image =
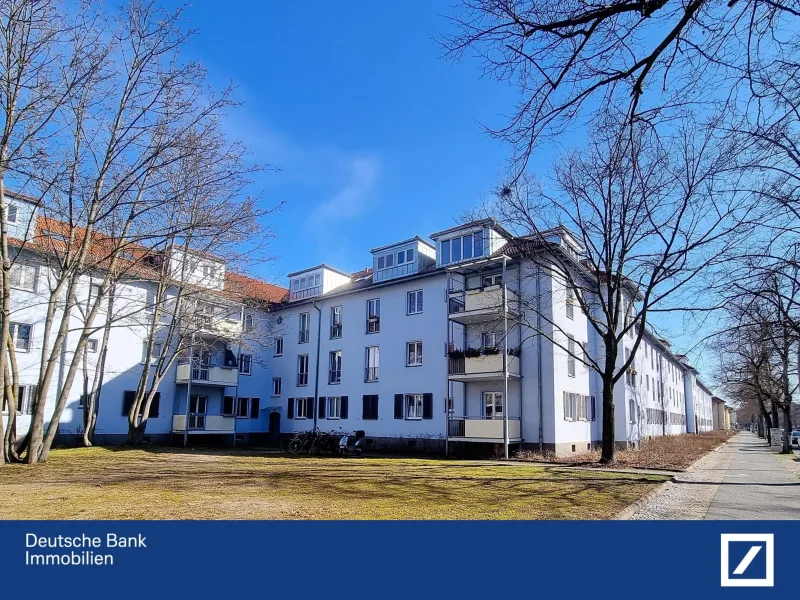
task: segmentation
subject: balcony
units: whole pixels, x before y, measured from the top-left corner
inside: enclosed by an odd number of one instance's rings
[[[463,417],[449,417],[448,422],[448,440],[453,441],[483,442],[490,443],[503,443],[503,422],[502,418],[491,419]],[[509,417],[508,422],[509,442],[521,442],[521,427],[519,419]]]
[[[199,365],[192,369],[192,383],[202,385],[228,387],[238,387],[238,368],[225,367],[209,365]],[[189,378],[190,366],[187,362],[177,366],[176,383],[180,384],[184,383],[188,383]]]
[[[223,317],[213,317],[209,315],[196,315],[193,320],[196,333],[201,336],[218,337],[228,339],[240,337],[242,333],[242,325],[240,320],[234,320]]]
[[[198,414],[194,413],[189,415],[189,433],[204,433],[208,434],[225,433],[233,433],[235,430],[236,417],[232,416]],[[172,431],[182,433],[185,431],[186,415],[173,415]]]
[[[497,284],[489,287],[460,291],[451,291],[449,295],[448,311],[450,319],[459,323],[466,325],[482,323],[489,321],[502,319],[503,313],[503,288]],[[518,319],[519,303],[517,295],[512,290],[507,290],[507,302],[509,318]]]
[[[448,373],[450,380],[463,382],[474,381],[487,381],[503,379],[503,357],[502,353],[487,355],[482,355],[478,357],[471,357],[449,358],[448,363]],[[509,378],[520,378],[519,357],[508,355],[508,372]]]

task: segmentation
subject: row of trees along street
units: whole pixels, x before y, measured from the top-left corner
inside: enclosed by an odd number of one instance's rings
[[[159,383],[175,360],[185,353],[198,322],[193,313],[205,310],[200,289],[188,277],[199,257],[209,252],[233,265],[241,265],[244,256],[233,249],[246,247],[248,258],[261,256],[253,241],[270,237],[262,225],[268,213],[247,190],[262,167],[248,163],[245,148],[222,134],[222,118],[234,105],[230,89],[211,90],[202,66],[181,56],[192,34],[182,28],[181,10],[167,11],[150,0],[131,0],[118,9],[92,3],[64,3],[52,0],[8,0],[0,5],[0,109],[4,126],[0,140],[0,238],[2,308],[0,334],[7,342],[0,363],[8,422],[1,434],[3,461],[46,461],[73,383],[82,378],[84,395],[84,444],[92,444],[108,341],[114,327],[141,327],[148,354],[128,416],[130,443],[141,442]],[[15,425],[18,405],[19,373],[9,323],[13,320],[11,298],[16,263],[25,252],[34,255],[46,275],[35,295],[44,310],[43,343],[29,433],[18,442]],[[7,186],[35,204],[40,224],[22,240],[9,237]],[[64,370],[53,414],[46,424],[45,406],[59,362]],[[132,302],[130,281],[148,282],[147,303]],[[88,339],[100,335],[96,361],[87,356]],[[177,273],[169,264],[186,248],[191,248]]]
[[[528,307],[528,326],[597,373],[602,381],[602,462],[615,460],[614,386],[628,371],[652,317],[682,314],[691,323],[719,322],[714,342],[741,350],[737,335],[753,341],[757,357],[766,352],[769,372],[753,387],[752,374],[743,372],[743,358],[729,353],[720,363],[720,382],[735,402],[757,401],[765,419],[782,414],[787,431],[791,429],[790,405],[797,388],[796,265],[798,234],[798,98],[800,2],[789,0],[711,1],[620,0],[601,4],[572,0],[461,0],[440,42],[451,60],[478,59],[485,75],[514,90],[518,99],[505,123],[486,125],[488,133],[510,144],[512,158],[507,178],[498,184],[498,193],[476,210],[496,216],[511,230],[531,240],[519,252],[566,283],[566,293],[585,311],[600,351],[590,356],[582,347],[571,347],[564,332]],[[586,250],[578,259],[549,242],[546,232],[559,225],[571,230]],[[542,148],[556,154],[548,178],[538,179],[530,167],[547,155]],[[633,339],[631,356],[618,360],[625,335]],[[623,299],[625,290],[636,299],[630,304]],[[564,149],[565,138],[580,141]]]

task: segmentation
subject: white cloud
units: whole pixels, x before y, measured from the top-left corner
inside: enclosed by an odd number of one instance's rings
[[[365,214],[373,207],[369,202],[380,172],[380,161],[376,156],[362,155],[343,159],[349,175],[342,187],[328,199],[321,202],[314,207],[311,214],[312,222],[317,226],[323,225],[333,220],[346,220],[359,218]]]

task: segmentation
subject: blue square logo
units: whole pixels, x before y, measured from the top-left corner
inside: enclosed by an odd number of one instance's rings
[[[774,587],[774,534],[721,534],[721,587]]]

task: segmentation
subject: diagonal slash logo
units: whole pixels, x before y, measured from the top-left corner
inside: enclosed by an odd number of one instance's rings
[[[721,534],[721,587],[774,587],[774,534]]]

